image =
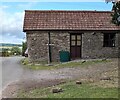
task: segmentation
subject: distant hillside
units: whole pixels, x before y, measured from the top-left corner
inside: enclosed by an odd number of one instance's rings
[[[19,44],[15,44],[5,43],[0,43],[0,46],[5,47],[10,47],[17,46],[21,47],[23,45]]]
[[[0,52],[4,49],[9,49],[9,50],[13,47],[18,46],[22,51],[22,45],[21,44],[17,44],[5,43],[0,43]]]

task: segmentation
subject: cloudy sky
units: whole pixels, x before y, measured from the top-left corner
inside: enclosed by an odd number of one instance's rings
[[[1,34],[0,32],[0,37],[3,39],[0,39],[0,43],[12,43],[21,44],[25,39],[25,33],[21,32],[23,31],[23,24],[24,14],[24,10],[99,10],[109,10],[109,12],[112,8],[112,3],[110,3],[106,4],[103,0],[92,0],[88,2],[88,0],[84,0],[84,2],[81,1],[83,0],[76,0],[76,2],[72,0],[66,0],[67,2],[62,2],[62,0],[56,2],[54,1],[56,0],[52,0],[48,2],[48,0],[44,0],[44,2],[36,2],[39,0],[34,0],[34,3],[33,0],[22,0],[19,2],[20,0],[9,0],[9,3],[8,0],[4,0],[0,5],[0,21],[1,25],[0,26],[2,30]],[[95,2],[96,1],[98,2]]]

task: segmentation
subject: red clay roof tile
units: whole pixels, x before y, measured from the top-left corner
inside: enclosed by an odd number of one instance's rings
[[[36,10],[27,10],[25,11],[25,15],[24,22],[23,31],[36,30],[120,30],[120,26],[117,26],[112,23],[111,22],[111,13],[113,12],[107,11],[58,11],[52,10],[48,11]]]

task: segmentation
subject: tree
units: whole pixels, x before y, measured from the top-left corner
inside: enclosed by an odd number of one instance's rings
[[[112,23],[113,23],[119,26],[120,24],[120,0],[104,0],[108,3],[109,2],[113,2],[113,8],[112,11],[113,9],[112,19]]]
[[[21,51],[19,47],[15,46],[16,47],[12,47],[11,52],[13,55],[20,55],[21,53]]]
[[[22,56],[25,56],[25,52],[27,48],[27,42],[22,42]]]
[[[113,9],[114,13],[112,15],[112,22],[117,25],[120,25],[120,2],[117,2],[113,4]]]
[[[5,57],[9,56],[11,54],[8,53],[9,49],[3,48],[2,49],[2,56]]]
[[[120,0],[104,0],[108,3],[109,2],[119,2]]]

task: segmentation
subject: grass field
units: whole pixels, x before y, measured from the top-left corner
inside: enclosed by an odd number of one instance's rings
[[[39,64],[29,63],[28,58],[26,58],[21,61],[24,66],[25,64],[25,67],[30,69],[37,70],[48,70],[62,68],[67,67],[71,68],[72,67],[80,67],[78,66],[83,67],[87,66],[86,67],[89,65],[92,65],[97,64],[110,62],[112,60],[95,60],[87,61],[83,63],[82,61],[72,62],[73,61],[64,63],[56,62],[51,63],[51,66],[48,66],[47,62],[39,62]]]
[[[9,52],[14,46],[0,46],[0,52],[4,51],[2,50],[4,49],[8,49]],[[19,47],[22,52],[22,47],[20,45]]]
[[[6,49],[10,49],[15,46],[0,46],[0,49],[3,49],[1,48]],[[21,48],[23,47],[18,47]]]
[[[28,92],[20,91],[18,95],[18,97],[27,98],[118,98],[118,89],[114,87],[110,88],[107,88],[95,86],[87,83],[88,84],[83,84],[79,85],[74,83],[76,82],[70,82],[60,85],[55,86],[63,89],[63,92],[57,93],[53,93],[51,92],[53,87],[49,87],[45,88],[34,89]]]

